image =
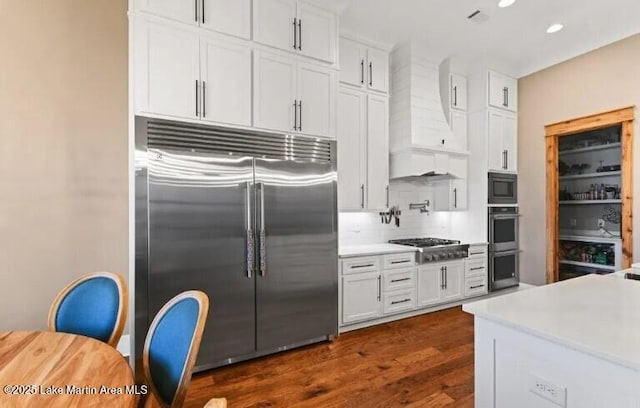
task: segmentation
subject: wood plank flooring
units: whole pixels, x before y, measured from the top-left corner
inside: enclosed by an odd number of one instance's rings
[[[185,402],[187,408],[203,407],[210,398],[227,397],[230,408],[251,407],[458,407],[473,407],[473,318],[458,307],[343,334],[332,342],[326,342],[201,373],[194,375]]]

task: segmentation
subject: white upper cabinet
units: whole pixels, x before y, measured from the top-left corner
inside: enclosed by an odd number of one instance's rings
[[[340,38],[340,81],[347,84],[367,89],[387,93],[389,86],[389,57],[387,52],[375,48],[369,47],[361,43],[345,38]]]
[[[202,91],[202,120],[246,126],[251,126],[252,119],[251,112],[252,83],[251,68],[251,49],[243,45],[208,37],[202,37],[200,44]]]
[[[235,36],[245,39],[249,39],[251,34],[251,0],[201,0],[201,25],[206,28]],[[190,2],[185,0],[186,4]]]
[[[337,130],[338,147],[337,151],[338,183],[338,207],[340,211],[348,211],[361,210],[365,208],[366,162],[366,145],[367,133],[366,126],[367,98],[365,93],[341,87],[339,93],[337,119],[338,123]]]
[[[371,210],[387,209],[389,206],[389,137],[388,114],[388,97],[369,94],[367,105],[367,128],[368,132],[367,161],[367,207]]]
[[[199,94],[201,85],[199,77],[199,35],[190,30],[182,30],[169,25],[138,19],[135,23],[135,32],[134,51],[135,111],[141,113],[160,114],[176,118],[198,119],[200,114]]]
[[[335,62],[336,46],[337,19],[334,14],[313,5],[294,0],[253,0],[253,16],[254,40],[259,43],[331,63]]]
[[[489,110],[488,115],[488,167],[490,171],[513,172],[517,172],[517,127],[515,115],[495,110]]]
[[[467,179],[451,179],[453,180],[442,181],[435,184],[434,189],[434,211],[462,211],[467,210],[468,206],[467,201]]]
[[[334,62],[336,51],[336,39],[337,21],[335,15],[318,7],[309,4],[298,2],[298,42],[297,47],[299,52],[303,55],[328,62]]]
[[[135,0],[136,11],[141,11],[157,15],[190,24],[198,25],[200,20],[200,13],[199,0]]]
[[[292,51],[297,50],[297,39],[298,33],[296,7],[298,1],[294,0],[253,0],[253,22],[254,40],[263,44],[282,49]]]
[[[297,130],[296,67],[295,62],[290,59],[268,53],[256,51],[254,61],[254,126],[267,129],[289,132]]]
[[[453,134],[453,139],[450,144],[454,147],[463,150],[467,150],[467,117],[466,113],[458,111],[452,110],[450,112],[450,119],[449,123]]]
[[[456,110],[467,111],[467,81],[465,77],[461,75],[455,74],[450,74],[450,108]]]
[[[232,35],[246,39],[250,39],[251,11],[251,0],[135,0],[136,10],[164,17],[184,23],[199,26],[216,31]]]
[[[517,80],[508,76],[491,71],[487,74],[489,75],[488,93],[489,93],[488,99],[489,105],[496,108],[508,110],[513,112],[517,112],[517,100],[518,96],[517,91]]]
[[[360,87],[364,87],[367,74],[365,72],[365,68],[367,56],[366,55],[367,50],[366,46],[358,42],[344,38],[340,38],[339,54],[340,72],[340,82]]]
[[[336,71],[315,65],[298,63],[298,93],[297,126],[299,132],[318,136],[335,137],[336,83]]]
[[[368,71],[368,83],[367,85],[369,89],[382,92],[388,92],[389,78],[388,80],[389,62],[389,57],[387,52],[373,48],[368,48],[367,52],[368,58],[368,63],[367,67]]]

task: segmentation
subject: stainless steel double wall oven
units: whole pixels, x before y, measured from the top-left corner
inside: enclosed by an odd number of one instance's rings
[[[337,224],[335,142],[297,136],[266,134],[216,128],[201,125],[136,117],[136,184],[135,357],[139,361],[146,332],[152,319],[166,301],[182,291],[196,289],[204,291],[210,297],[210,308],[196,365],[197,371],[331,338],[337,334],[338,299]]]

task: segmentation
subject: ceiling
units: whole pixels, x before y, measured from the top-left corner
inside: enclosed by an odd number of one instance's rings
[[[640,32],[640,0],[518,0],[511,7],[501,8],[497,7],[498,0],[313,0],[319,4],[339,11],[341,30],[391,46],[409,40],[416,41],[438,57],[456,57],[467,63],[480,60],[499,61],[510,70],[509,74],[521,77]],[[467,16],[479,9],[490,18],[479,24],[468,20]],[[556,22],[564,24],[564,30],[554,34],[546,34],[547,27]]]

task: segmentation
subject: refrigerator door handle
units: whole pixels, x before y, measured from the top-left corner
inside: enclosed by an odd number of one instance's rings
[[[246,215],[247,219],[246,240],[246,270],[247,278],[251,278],[254,267],[254,236],[253,231],[251,227],[251,219],[252,221],[251,212],[251,182],[247,180],[246,185]]]
[[[259,239],[259,261],[260,275],[265,277],[266,273],[266,232],[265,227],[264,192],[265,187],[264,183],[260,183],[260,216]]]

